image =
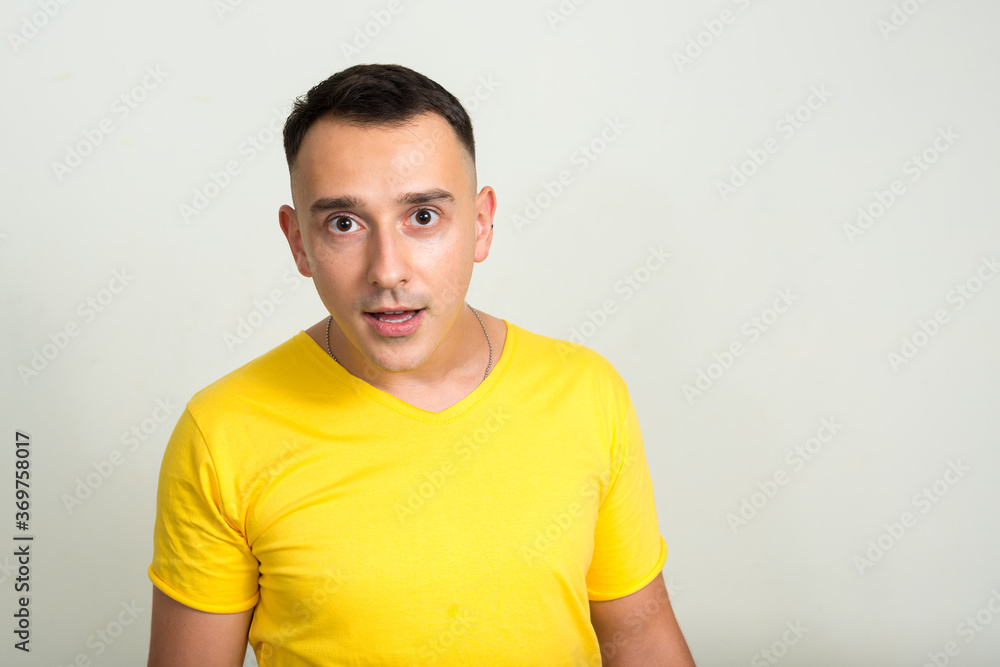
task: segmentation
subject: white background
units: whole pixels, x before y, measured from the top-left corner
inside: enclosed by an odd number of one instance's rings
[[[0,517],[1,663],[8,665],[144,664],[148,644],[152,531],[159,460],[181,406],[199,389],[326,316],[310,280],[299,280],[276,216],[290,197],[279,129],[294,98],[341,68],[361,62],[397,62],[428,75],[465,101],[475,124],[480,185],[493,185],[499,200],[492,254],[476,271],[467,299],[474,306],[539,334],[579,340],[608,357],[627,381],[641,420],[662,531],[670,550],[664,571],[677,616],[699,665],[789,665],[920,666],[931,660],[982,667],[1000,661],[1000,618],[986,605],[1000,586],[996,423],[1000,364],[1000,284],[988,267],[1000,250],[997,197],[1000,101],[1000,5],[989,0],[792,2],[563,2],[476,3],[428,0],[366,3],[246,0],[234,7],[208,0],[147,3],[108,0],[68,3],[16,0],[3,6],[0,264],[3,276]],[[31,654],[14,651],[14,431],[31,435]],[[817,434],[823,419],[843,425],[808,461],[796,465],[785,455]],[[133,601],[140,615],[108,644],[121,611]],[[222,188],[212,188],[212,175],[233,160],[241,170]],[[235,345],[224,338],[252,316],[252,335]],[[82,144],[85,154],[69,172],[53,166]],[[186,221],[180,205],[193,206],[197,191],[214,196]],[[283,300],[264,318],[254,311],[275,289]],[[563,169],[573,178],[554,198],[545,189]],[[671,254],[664,266],[647,270],[650,246]],[[780,291],[793,296],[784,313],[768,312]],[[132,447],[121,439],[132,427],[150,433]],[[882,214],[856,230],[859,206]],[[624,127],[605,144],[600,133],[614,119]],[[158,400],[178,408],[158,424]],[[114,128],[87,147],[103,118]],[[621,287],[627,274],[642,288],[630,294]],[[907,511],[916,522],[888,533]],[[742,343],[742,356],[725,358],[733,342]],[[787,623],[808,629],[800,638],[786,632]],[[928,325],[940,309],[948,321]]]

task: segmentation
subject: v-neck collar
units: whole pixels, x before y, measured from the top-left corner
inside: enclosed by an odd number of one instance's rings
[[[501,355],[487,377],[469,394],[453,405],[439,412],[433,412],[416,407],[389,393],[372,385],[353,375],[337,362],[304,331],[301,331],[292,338],[302,345],[321,367],[323,373],[348,385],[360,394],[385,406],[419,421],[438,424],[447,423],[460,417],[486,398],[500,382],[509,367],[518,342],[518,331],[516,326],[506,320],[502,320],[506,327],[506,338]]]

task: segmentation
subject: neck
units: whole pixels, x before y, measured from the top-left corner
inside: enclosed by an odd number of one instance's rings
[[[444,339],[424,359],[413,358],[399,364],[417,364],[416,367],[394,370],[388,362],[379,367],[351,344],[335,322],[324,320],[320,346],[326,351],[326,327],[329,322],[329,338],[334,358],[351,374],[388,393],[396,395],[417,392],[448,392],[450,387],[470,387],[469,391],[483,381],[487,368],[491,370],[497,363],[502,347],[497,345],[496,339],[505,337],[505,326],[501,335],[487,333],[494,325],[495,319],[483,313],[476,314],[470,306],[464,304]]]

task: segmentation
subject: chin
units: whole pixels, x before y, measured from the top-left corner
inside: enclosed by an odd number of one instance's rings
[[[375,351],[365,350],[365,356],[368,362],[380,371],[392,373],[407,372],[420,367],[426,360],[426,356],[415,350],[393,352],[384,350]]]

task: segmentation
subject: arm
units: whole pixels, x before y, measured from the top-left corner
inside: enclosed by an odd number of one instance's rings
[[[154,586],[153,591],[150,649],[147,667],[242,667],[247,650],[248,632],[254,609],[238,613],[220,614],[205,612],[188,607],[172,599]]]
[[[591,620],[601,646],[601,652],[605,667],[649,667],[653,666],[674,667],[695,667],[693,659],[673,612],[661,572],[642,589],[619,599],[603,601],[590,601]]]

